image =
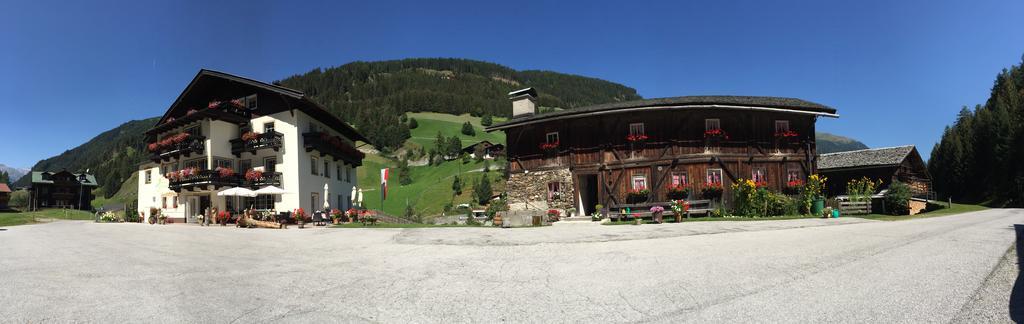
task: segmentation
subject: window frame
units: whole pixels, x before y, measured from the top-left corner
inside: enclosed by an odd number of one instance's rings
[[[768,177],[767,171],[765,167],[752,167],[751,170],[751,177],[750,179],[756,183],[761,182],[767,183],[768,181],[767,177]],[[758,181],[759,176],[761,181]]]
[[[791,181],[796,180],[803,181],[803,173],[801,169],[797,168],[789,168],[788,170],[787,168],[786,179],[787,183]],[[795,178],[793,177],[795,174]]]
[[[706,171],[706,180],[705,178],[707,184],[718,184],[720,185],[724,183],[724,172],[722,168],[708,168]],[[713,181],[712,174],[717,174],[718,181]]]
[[[638,190],[649,190],[649,184],[647,180],[648,180],[646,174],[636,174],[631,176],[631,189],[635,191]],[[637,185],[639,179],[642,184],[642,188],[637,188]]]
[[[549,132],[545,134],[545,140],[547,144],[561,143],[560,142],[560,137],[559,132],[555,131],[556,132]],[[552,138],[554,138],[554,141],[552,141]]]
[[[330,161],[326,159],[324,159],[323,164],[323,168],[321,176],[325,177],[329,179],[330,177]]]
[[[145,184],[151,184],[152,182],[152,170],[145,170],[145,174],[144,178],[145,180]]]
[[[276,172],[277,156],[272,156],[274,157],[265,157],[263,162],[264,172]],[[268,161],[273,161],[273,163],[268,163]]]
[[[718,130],[722,129],[721,124],[721,119],[719,118],[706,118],[705,121],[705,131],[714,130]]]
[[[310,155],[311,174],[315,176],[318,176],[319,174],[318,170],[319,166],[319,160],[317,157]]]
[[[789,120],[778,119],[780,120],[774,120],[774,127],[775,133],[781,133],[789,131],[791,129],[791,125]],[[779,128],[781,127],[779,126],[785,126],[783,127]]]
[[[630,123],[629,126],[629,134],[627,135],[646,135],[645,128],[645,124],[642,122],[637,122],[635,123]]]
[[[547,197],[549,201],[555,199],[561,199],[561,188],[562,186],[560,182],[556,181],[552,181],[547,183]]]
[[[687,171],[675,171],[670,173],[670,183],[673,187],[678,186],[685,186],[689,185],[689,179]]]

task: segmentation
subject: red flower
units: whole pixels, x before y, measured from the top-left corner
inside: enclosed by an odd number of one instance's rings
[[[245,179],[249,181],[255,181],[260,179],[263,177],[263,173],[261,171],[255,170],[249,169],[251,170],[246,171],[245,175]]]
[[[729,136],[724,130],[720,129],[709,129],[704,132],[704,134],[705,138],[716,137],[721,137],[727,140],[730,138]]]
[[[787,187],[800,187],[804,185],[803,181],[798,179],[794,179],[787,182]]]
[[[755,183],[755,187],[761,188],[762,187],[767,187],[768,185],[769,184],[765,181],[756,181]]]
[[[789,137],[796,137],[800,135],[796,132],[791,130],[785,130],[787,131],[777,132],[776,131],[775,136],[778,137],[788,138]]]
[[[539,148],[543,150],[551,150],[556,149],[558,148],[560,143],[558,141],[554,142],[548,143],[547,142],[539,144]]]
[[[216,170],[221,178],[229,177],[234,175],[235,171],[231,168],[225,167],[217,167]]]
[[[222,102],[220,101],[211,101],[208,105],[207,109],[212,109],[216,108],[222,104]]]
[[[631,134],[626,137],[627,141],[632,142],[643,141],[648,139],[649,138],[647,135],[643,134]]]
[[[245,106],[241,99],[234,99],[230,101],[230,104],[238,108],[244,108]]]
[[[148,150],[151,152],[156,152],[160,149],[160,145],[157,143],[149,143],[147,146]]]
[[[241,139],[245,141],[251,141],[256,139],[262,134],[250,131],[246,132],[241,135]]]

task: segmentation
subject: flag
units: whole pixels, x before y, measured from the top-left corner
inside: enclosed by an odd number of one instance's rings
[[[381,170],[381,195],[382,201],[386,199],[387,193],[387,185],[389,170],[388,168],[384,168],[382,169]]]

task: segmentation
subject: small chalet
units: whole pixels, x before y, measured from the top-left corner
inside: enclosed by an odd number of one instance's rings
[[[462,150],[463,153],[468,155],[472,158],[476,158],[475,154],[478,149],[484,153],[483,159],[493,159],[504,154],[505,146],[502,144],[494,144],[490,142],[485,140],[465,147]]]
[[[914,197],[932,199],[934,195],[931,184],[931,177],[923,160],[914,146],[905,146],[859,150],[824,154],[820,155],[818,162],[819,173],[828,178],[826,185],[826,192],[828,196],[834,196],[846,194],[846,185],[850,180],[859,179],[866,177],[873,180],[882,180],[879,190],[886,189],[895,179],[908,184]]]
[[[82,173],[73,173],[66,171],[58,172],[32,172],[31,179],[31,185],[28,189],[30,194],[30,205],[33,210],[41,208],[70,208],[90,211],[93,198],[92,190],[98,186],[94,175]]]
[[[12,191],[6,183],[0,183],[0,210],[4,210],[8,209],[8,205]]]
[[[739,179],[751,179],[775,191],[782,191],[790,181],[806,181],[806,177],[816,172],[815,123],[819,117],[837,117],[835,108],[795,98],[736,96],[686,96],[610,103],[540,114],[536,112],[537,90],[529,88],[509,93],[513,114],[509,121],[487,127],[486,131],[505,131],[507,140],[506,154],[510,176],[506,186],[511,210],[534,209],[578,209],[582,215],[593,214],[597,203],[609,208],[641,208],[675,199],[709,199],[729,204],[730,184]]]

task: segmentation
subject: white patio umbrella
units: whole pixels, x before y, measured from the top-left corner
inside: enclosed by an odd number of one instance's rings
[[[358,188],[355,186],[353,186],[350,198],[350,202],[352,206],[355,206],[358,201]]]
[[[281,188],[274,186],[268,186],[263,188],[262,188],[255,191],[256,195],[257,194],[276,195],[287,194],[288,192]]]
[[[324,200],[323,207],[325,211],[329,210],[330,209],[329,198],[329,184],[325,183],[324,188]]]
[[[363,189],[360,188],[358,191],[358,204],[361,208],[363,205],[363,200],[364,198]]]
[[[240,187],[235,187],[233,188],[226,189],[217,193],[218,196],[227,196],[248,197],[256,197],[258,194],[254,191],[246,188]]]

